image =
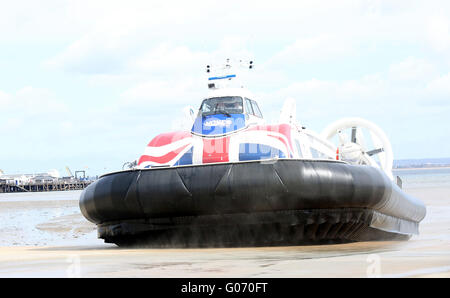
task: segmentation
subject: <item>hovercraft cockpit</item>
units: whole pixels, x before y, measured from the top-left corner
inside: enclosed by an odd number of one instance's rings
[[[202,136],[218,136],[238,131],[252,124],[263,124],[264,120],[260,109],[256,101],[249,98],[249,95],[229,96],[231,95],[216,95],[217,91],[203,101],[201,105],[196,118],[193,124],[191,131],[194,134]],[[244,90],[237,90],[237,93],[242,93]]]

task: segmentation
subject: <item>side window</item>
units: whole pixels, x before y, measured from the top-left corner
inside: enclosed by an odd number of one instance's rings
[[[245,98],[246,108],[248,114],[253,115],[254,115],[254,112],[251,104],[249,99]]]
[[[295,140],[295,143],[299,157],[299,158],[303,158],[303,155],[301,149],[300,144],[298,140]]]
[[[206,99],[202,104],[200,108],[201,111],[205,113],[207,113],[211,111],[211,106],[210,106],[208,101]]]
[[[315,158],[324,159],[328,159],[328,158],[325,154],[318,150],[312,147],[309,149],[311,149],[312,157]]]
[[[254,115],[261,118],[263,117],[261,112],[256,102],[252,100],[251,101],[254,113]]]

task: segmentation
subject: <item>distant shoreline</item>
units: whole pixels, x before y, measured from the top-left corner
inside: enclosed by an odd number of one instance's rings
[[[419,167],[407,167],[397,168],[393,168],[393,170],[400,170],[398,171],[407,170],[425,170],[442,169],[450,169],[450,165],[446,165],[448,166],[437,166]]]

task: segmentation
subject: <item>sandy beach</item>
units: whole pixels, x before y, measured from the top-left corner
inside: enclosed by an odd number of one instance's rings
[[[84,219],[78,209],[79,191],[41,194],[9,194],[0,196],[0,277],[257,277],[450,277],[450,186],[445,185],[440,187],[413,187],[404,190],[423,200],[427,206],[427,215],[420,227],[420,234],[405,242],[365,242],[345,244],[308,246],[241,248],[163,249],[123,249],[110,244],[105,244],[96,237],[95,226]]]

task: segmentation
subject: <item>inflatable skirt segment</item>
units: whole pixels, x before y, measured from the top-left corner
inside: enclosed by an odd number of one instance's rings
[[[275,160],[210,164],[123,171],[105,175],[85,189],[81,195],[80,206],[83,215],[98,226],[98,236],[107,242],[119,245],[172,246],[205,246],[288,245],[380,240],[407,240],[414,234],[418,234],[418,225],[427,212],[422,202],[405,193],[380,170],[367,166],[357,166],[335,161],[277,159]]]

